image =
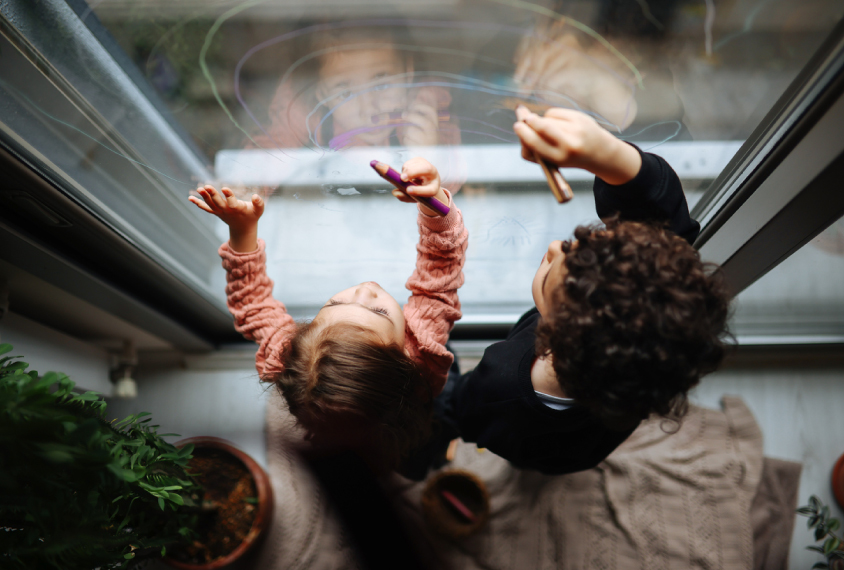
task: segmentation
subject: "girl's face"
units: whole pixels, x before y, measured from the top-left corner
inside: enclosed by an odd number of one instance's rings
[[[403,87],[390,87],[391,83],[407,84],[410,78],[401,74],[413,72],[392,46],[381,48],[341,51],[334,52],[322,58],[317,95],[333,113],[334,137],[357,129],[361,131],[353,137],[352,144],[359,145],[387,146],[394,127],[384,126],[387,121],[385,113],[405,110],[407,106],[407,89]]]
[[[549,314],[553,297],[553,292],[562,286],[565,275],[564,261],[566,256],[562,249],[563,241],[555,240],[549,244],[548,249],[535,275],[532,286],[533,299],[540,314],[545,317]]]
[[[342,291],[334,295],[322,308],[315,319],[323,326],[343,322],[350,322],[364,327],[374,332],[383,342],[404,347],[405,339],[405,320],[401,307],[395,299],[374,282],[365,282]]]

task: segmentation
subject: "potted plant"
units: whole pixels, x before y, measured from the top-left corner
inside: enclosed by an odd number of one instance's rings
[[[0,567],[25,569],[56,568],[126,568],[141,559],[179,552],[183,559],[216,568],[232,557],[216,556],[213,560],[190,558],[190,552],[209,539],[205,533],[210,523],[224,506],[219,497],[209,497],[211,489],[200,484],[215,484],[216,472],[225,472],[229,467],[218,467],[209,453],[189,442],[177,447],[165,441],[155,425],[150,425],[149,413],[134,414],[119,422],[108,422],[104,416],[106,404],[95,392],[74,393],[74,384],[65,374],[50,372],[41,376],[27,369],[29,365],[7,355],[13,348],[7,344],[0,345],[0,483]],[[251,513],[250,541],[269,520],[272,498],[268,480],[262,470],[263,482],[252,476],[253,487],[243,487],[247,493],[234,505],[226,502],[225,509]],[[241,545],[230,539],[229,551],[245,552]],[[229,466],[241,460],[239,455],[228,455]]]
[[[458,469],[450,469],[441,471],[429,479],[422,494],[421,503],[424,518],[433,531],[450,539],[460,539],[474,534],[485,525],[490,515],[489,494],[483,481],[472,472]]]
[[[821,553],[825,558],[827,562],[817,562],[811,568],[816,569],[844,570],[844,552],[840,548],[844,542],[839,534],[835,534],[840,528],[840,522],[837,518],[831,517],[829,507],[823,504],[818,497],[812,495],[809,500],[809,504],[797,509],[798,514],[808,517],[807,525],[809,529],[814,529],[815,542],[822,541],[822,545],[811,545],[805,548]]]
[[[194,447],[193,455],[189,463],[190,470],[196,473],[196,480],[204,491],[202,498],[202,508],[197,518],[195,528],[201,539],[178,545],[169,552],[165,560],[168,564],[181,570],[208,570],[225,567],[245,554],[261,537],[271,519],[273,500],[271,484],[268,475],[252,458],[225,440],[218,438],[204,436],[186,439],[175,444],[182,449]]]

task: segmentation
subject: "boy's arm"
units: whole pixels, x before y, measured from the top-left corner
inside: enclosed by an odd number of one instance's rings
[[[514,130],[521,140],[523,157],[532,161],[534,153],[562,167],[582,168],[596,175],[594,187],[598,217],[605,218],[617,213],[625,220],[667,222],[673,231],[691,243],[699,233],[699,224],[690,218],[688,208],[679,179],[671,167],[659,156],[642,152],[635,146],[620,140],[597,124],[592,118],[580,112],[564,109],[549,109],[542,118],[520,107],[516,112],[520,122],[514,125]]]
[[[404,308],[406,323],[406,347],[411,357],[423,364],[428,371],[432,389],[432,396],[438,395],[444,386],[447,374],[454,358],[445,345],[454,323],[462,316],[457,290],[463,284],[464,278],[462,271],[468,242],[468,232],[464,227],[462,213],[454,206],[451,195],[447,193],[450,212],[444,217],[426,215],[420,209],[418,220],[420,236],[417,252],[416,269],[405,285],[411,294]]]
[[[613,185],[596,176],[593,188],[598,216],[603,219],[618,213],[622,220],[650,222],[668,222],[670,229],[692,244],[701,230],[699,223],[691,218],[680,180],[676,173],[665,160],[654,154],[642,152],[638,147],[618,141],[639,153],[641,160],[641,167],[632,180],[619,185]]]
[[[272,297],[273,282],[266,274],[266,265],[265,245],[263,240],[258,240],[258,249],[248,253],[240,253],[231,248],[230,242],[226,242],[218,250],[226,275],[227,305],[235,320],[235,329],[248,339],[256,342],[260,345],[256,355],[256,367],[262,380],[268,376],[283,370],[281,358],[286,341],[295,334],[296,325],[283,304]]]

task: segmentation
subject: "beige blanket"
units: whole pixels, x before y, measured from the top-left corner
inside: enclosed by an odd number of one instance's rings
[[[490,491],[492,515],[488,526],[476,535],[455,543],[432,537],[436,548],[457,568],[476,569],[634,569],[718,568],[750,570],[754,564],[754,540],[750,509],[763,471],[762,436],[751,413],[739,398],[724,397],[722,411],[693,407],[677,433],[664,432],[659,421],[648,422],[598,467],[585,472],[553,477],[515,469],[506,461],[471,444],[460,444],[452,466],[470,470],[484,478]],[[356,567],[351,549],[322,495],[286,447],[302,438],[278,395],[269,402],[267,419],[270,472],[276,495],[276,507],[271,534],[255,558],[256,569],[331,569]],[[396,477],[402,502],[422,526],[418,508],[422,486]],[[788,545],[791,526],[787,536],[768,536]],[[769,555],[782,559],[782,551]]]

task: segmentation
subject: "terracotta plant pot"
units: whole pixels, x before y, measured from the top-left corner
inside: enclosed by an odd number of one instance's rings
[[[427,523],[434,532],[453,539],[464,538],[476,532],[485,525],[489,517],[489,495],[485,485],[475,474],[462,470],[446,470],[438,473],[429,480],[423,493],[421,501],[423,514]]]
[[[832,488],[834,496],[839,506],[844,510],[844,454],[837,461],[833,468],[832,477]]]
[[[163,559],[168,565],[183,570],[210,570],[222,568],[234,562],[242,557],[259,541],[271,522],[274,503],[272,487],[269,477],[262,467],[248,455],[226,440],[214,437],[201,436],[182,440],[176,443],[176,447],[181,447],[187,444],[194,444],[195,449],[214,449],[226,452],[241,462],[248,470],[254,481],[258,499],[257,508],[251,529],[245,539],[231,552],[225,556],[204,564],[193,564],[177,561],[168,556]]]

